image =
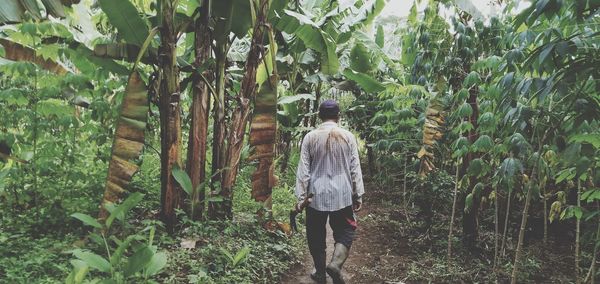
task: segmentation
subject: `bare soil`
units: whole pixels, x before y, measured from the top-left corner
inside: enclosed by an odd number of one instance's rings
[[[381,206],[384,199],[384,192],[372,186],[368,186],[362,211],[358,212],[358,227],[356,237],[351,248],[350,255],[343,268],[343,273],[346,283],[402,283],[401,278],[403,271],[402,265],[404,256],[408,249],[406,240],[397,236],[385,223],[381,221],[382,217],[389,217],[389,206]],[[310,254],[306,249],[304,260],[300,263],[293,266],[280,283],[285,284],[309,284],[314,282],[309,275],[313,270],[313,263]],[[328,226],[327,249],[328,261],[331,257],[334,243],[331,230]],[[328,283],[332,283],[328,276]]]

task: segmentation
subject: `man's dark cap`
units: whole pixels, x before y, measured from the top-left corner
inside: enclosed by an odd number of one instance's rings
[[[319,111],[319,116],[323,118],[330,118],[337,117],[340,111],[340,109],[338,103],[334,100],[329,99],[324,101],[320,104]]]

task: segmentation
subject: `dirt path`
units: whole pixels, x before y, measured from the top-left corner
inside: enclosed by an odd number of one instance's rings
[[[403,274],[402,259],[408,248],[405,240],[401,238],[387,226],[385,220],[391,218],[397,218],[396,212],[390,212],[380,203],[385,202],[385,193],[379,188],[369,185],[365,199],[365,203],[362,210],[358,214],[359,227],[349,257],[344,266],[344,277],[347,283],[402,283]],[[303,262],[292,267],[280,283],[285,284],[309,284],[314,283],[309,275],[313,269],[313,261],[307,249]],[[331,231],[327,226],[328,233],[327,242],[327,260],[331,258],[334,243]],[[329,276],[327,284],[332,282]]]

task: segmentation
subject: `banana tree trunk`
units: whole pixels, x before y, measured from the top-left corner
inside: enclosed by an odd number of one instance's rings
[[[175,210],[180,207],[181,194],[181,190],[172,174],[172,170],[174,166],[181,168],[182,166],[180,153],[181,137],[180,98],[178,76],[178,72],[176,64],[176,49],[177,41],[174,23],[174,1],[170,0],[164,0],[162,8],[162,26],[160,30],[161,44],[159,51],[159,65],[161,70],[159,104],[161,132],[161,217],[169,230],[172,230],[176,222],[176,217]]]
[[[222,176],[224,158],[226,129],[225,120],[225,80],[226,58],[227,49],[226,46],[221,46],[216,48],[215,52],[216,56],[216,66],[217,70],[216,75],[216,89],[217,95],[214,103],[213,118],[213,142],[212,147],[211,182],[211,187],[213,193],[217,192],[215,186],[220,183]],[[221,203],[220,201],[213,201],[208,204],[208,214],[211,219],[219,219]]]
[[[191,197],[190,202],[195,203],[194,210],[191,215],[196,219],[201,219],[204,208],[205,193],[204,188],[198,189],[198,186],[205,181],[205,176],[206,154],[209,108],[210,99],[209,88],[199,74],[193,74],[193,100],[191,108],[191,115],[192,115],[188,145],[187,162],[187,172],[191,179],[194,192]],[[202,66],[211,55],[211,39],[209,25],[209,5],[210,0],[203,0],[199,18],[196,23],[195,36],[195,50],[196,54],[195,63],[196,68]],[[209,70],[205,70],[203,74],[204,78],[209,77]]]
[[[221,195],[224,199],[219,203],[216,218],[232,218],[232,208],[233,188],[237,175],[246,128],[251,110],[250,103],[256,92],[256,71],[261,59],[261,54],[264,53],[263,40],[264,34],[267,27],[266,18],[268,11],[268,0],[261,0],[257,12],[250,49],[245,66],[245,72],[238,98],[238,104],[232,115],[232,122],[228,138],[227,148],[223,165],[223,173],[221,183]]]

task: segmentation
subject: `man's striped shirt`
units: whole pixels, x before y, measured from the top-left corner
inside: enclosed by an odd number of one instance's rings
[[[308,191],[313,194],[312,202],[309,206],[320,211],[336,211],[351,205],[353,195],[361,198],[364,193],[364,188],[356,138],[352,133],[339,127],[335,122],[329,121],[322,124],[316,129],[310,132],[304,137],[301,148],[301,155],[297,171],[297,177],[295,193],[299,201],[303,201]]]

